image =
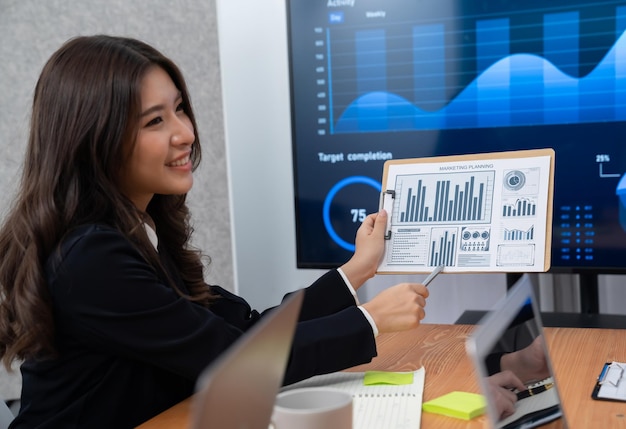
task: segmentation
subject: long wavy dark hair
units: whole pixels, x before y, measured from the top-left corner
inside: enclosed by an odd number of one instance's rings
[[[197,128],[187,88],[181,72],[174,63],[152,47],[135,39],[98,35],[71,39],[52,55],[44,67],[35,89],[29,138],[19,190],[0,232],[0,357],[8,369],[14,360],[53,356],[55,352],[53,315],[44,270],[45,263],[68,231],[80,225],[91,223],[105,223],[119,230],[137,246],[148,262],[161,272],[160,259],[147,237],[142,219],[150,217],[156,226],[160,246],[171,256],[190,292],[185,295],[170,282],[181,296],[208,306],[212,297],[203,277],[202,255],[188,244],[192,233],[185,195],[155,195],[143,214],[120,191],[118,184],[121,172],[137,136],[141,104],[140,93],[142,79],[150,68],[158,66],[167,72],[182,95],[183,107],[193,124],[195,136],[192,152],[193,170],[199,165],[201,154]]]

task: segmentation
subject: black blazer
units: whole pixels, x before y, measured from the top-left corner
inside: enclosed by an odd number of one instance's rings
[[[245,300],[215,285],[211,289],[221,297],[208,309],[180,297],[140,254],[134,245],[115,229],[101,225],[86,225],[71,232],[47,261],[46,274],[55,320],[56,339],[59,355],[55,359],[25,361],[21,367],[23,379],[21,410],[10,428],[119,428],[134,427],[192,394],[198,374],[265,314],[252,310]],[[376,352],[372,330],[337,271],[331,270],[307,288],[285,378],[287,384],[315,375],[339,370],[370,361]],[[160,251],[169,275],[182,290],[187,290],[161,250]]]

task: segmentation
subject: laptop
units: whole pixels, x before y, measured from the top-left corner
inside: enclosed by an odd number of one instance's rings
[[[534,296],[531,279],[528,274],[524,274],[490,312],[485,315],[466,342],[466,348],[475,366],[479,379],[479,383],[486,401],[487,414],[492,427],[497,429],[530,428],[537,427],[557,419],[562,419],[563,427],[567,427],[554,373],[545,340],[538,304]],[[498,373],[507,369],[513,371],[528,389],[521,391],[514,390],[518,397],[513,415],[508,415],[499,411],[492,384],[497,380]],[[527,359],[525,365],[513,365],[519,356],[534,357],[532,366]]]
[[[304,294],[303,289],[292,294],[281,304],[249,330],[202,373],[198,380],[191,410],[191,429],[217,428],[222,429],[268,429],[277,393],[281,387]]]

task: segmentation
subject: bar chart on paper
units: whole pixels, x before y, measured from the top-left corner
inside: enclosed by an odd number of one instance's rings
[[[525,198],[520,198],[515,201],[509,204],[503,205],[502,217],[530,217],[535,215],[536,211],[536,203],[533,199]]]
[[[487,170],[478,172],[433,173],[398,175],[395,182],[395,196],[392,223],[398,226],[393,237],[393,249],[389,254],[391,264],[418,264],[426,266],[435,266],[440,265],[451,266],[455,265],[459,243],[457,224],[469,225],[490,223],[492,215],[492,211],[495,175],[494,171]]]
[[[429,258],[429,266],[437,266],[442,264],[446,266],[453,266],[455,259],[457,241],[457,237],[456,228],[447,229],[441,228],[433,228],[431,235],[431,248]]]
[[[534,236],[534,226],[531,226],[528,230],[510,229],[504,228],[503,239],[505,241],[528,241],[533,240]]]
[[[484,171],[475,173],[421,174],[402,176],[398,176],[395,189],[396,195],[394,213],[398,215],[394,222],[400,224],[441,223],[482,223],[489,222],[491,216],[494,186],[494,171]]]
[[[546,250],[549,246],[551,214],[550,208],[554,152],[551,148],[502,153],[473,154],[387,161],[385,165],[380,204],[389,214],[385,236],[385,252],[377,272],[392,273],[429,272],[435,267],[442,265],[445,272],[483,272],[546,271],[549,266],[549,256]]]

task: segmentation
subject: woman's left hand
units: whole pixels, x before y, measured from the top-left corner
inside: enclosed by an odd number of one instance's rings
[[[342,270],[347,277],[354,288],[357,289],[367,280],[373,277],[375,274],[384,251],[384,238],[387,221],[387,214],[385,210],[381,210],[379,213],[368,215],[359,228],[356,235],[355,246],[355,252],[351,259],[342,266]]]

